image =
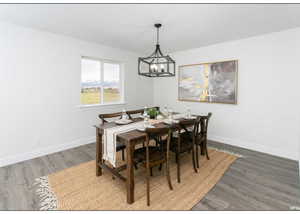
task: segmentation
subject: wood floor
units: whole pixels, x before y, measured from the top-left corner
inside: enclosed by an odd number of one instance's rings
[[[233,164],[220,181],[199,203],[194,206],[193,210],[288,210],[292,207],[300,207],[300,189],[297,162],[261,153],[235,147],[214,142],[209,142],[209,145],[241,154],[245,157],[239,159]],[[34,159],[20,163],[0,168],[0,210],[38,210],[38,199],[35,195],[35,190],[33,184],[35,178],[47,175],[72,166],[95,159],[95,144],[90,144]]]

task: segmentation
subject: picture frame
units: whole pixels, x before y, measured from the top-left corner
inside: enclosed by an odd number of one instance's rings
[[[237,104],[238,76],[238,60],[228,60],[224,61],[210,62],[194,64],[182,65],[178,67],[178,101],[199,102],[213,103],[232,104]]]

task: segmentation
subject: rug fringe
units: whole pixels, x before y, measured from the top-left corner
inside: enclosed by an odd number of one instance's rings
[[[240,158],[244,158],[244,156],[240,154],[230,151],[222,149],[221,149],[214,147],[208,146],[208,148],[221,152],[227,153],[238,157]]]
[[[45,176],[35,179],[35,181],[34,185],[38,186],[36,193],[39,196],[40,200],[40,210],[56,210],[58,206],[58,201],[54,193],[51,189],[48,178],[47,176]]]

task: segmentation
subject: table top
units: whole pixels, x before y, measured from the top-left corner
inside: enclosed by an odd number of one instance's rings
[[[127,132],[118,134],[117,137],[117,141],[121,142],[126,144],[127,143],[134,141],[140,141],[146,138],[146,133],[141,131],[136,130],[132,130]],[[121,125],[118,125],[114,122],[109,122],[107,123],[96,125],[94,127],[98,128],[100,133],[103,134],[103,130],[107,128],[111,128],[116,127]],[[158,128],[162,128],[171,127],[172,125],[167,124],[163,122],[159,122],[161,123],[157,123],[153,125]],[[144,120],[141,118],[133,118],[134,123],[135,122],[139,122]],[[184,118],[178,118],[180,119],[175,119],[178,120],[184,120]],[[197,115],[192,115],[195,116],[199,116]]]

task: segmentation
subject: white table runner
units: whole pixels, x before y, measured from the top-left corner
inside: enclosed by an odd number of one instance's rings
[[[116,139],[117,135],[123,133],[134,130],[140,127],[142,127],[144,126],[144,122],[142,120],[141,122],[137,122],[126,125],[123,125],[110,128],[104,130],[102,141],[103,145],[103,159],[110,162],[115,168],[116,166],[116,147],[117,143]]]

